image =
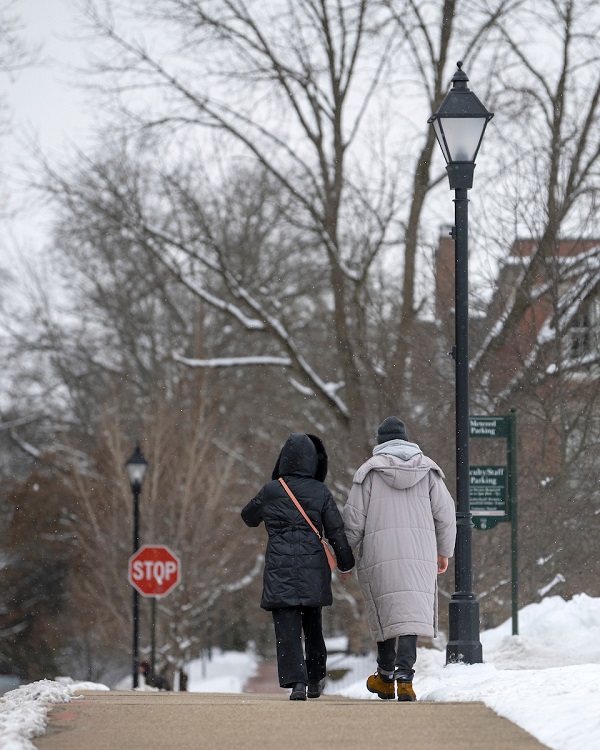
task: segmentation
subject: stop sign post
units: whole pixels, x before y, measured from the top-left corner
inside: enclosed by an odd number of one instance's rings
[[[128,579],[132,586],[141,594],[146,597],[159,598],[163,597],[170,593],[180,581],[181,570],[180,559],[165,545],[144,545],[129,559],[128,574]]]
[[[181,567],[179,558],[165,545],[145,545],[135,551],[129,559],[128,572],[128,580],[134,588],[134,600],[138,594],[152,598],[151,649],[151,675],[154,676],[155,664],[156,603],[156,599],[165,596],[173,590],[180,581]],[[139,664],[139,660],[137,656],[137,624],[133,628],[136,634],[134,638],[134,688],[137,687],[137,671]]]

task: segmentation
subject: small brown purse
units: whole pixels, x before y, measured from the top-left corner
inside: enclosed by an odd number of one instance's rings
[[[328,562],[330,569],[334,571],[337,567],[337,561],[334,553],[331,549],[328,544],[311,521],[298,501],[288,486],[284,479],[280,477],[279,480],[286,492],[297,507],[300,512],[312,529],[315,532],[323,546]]]

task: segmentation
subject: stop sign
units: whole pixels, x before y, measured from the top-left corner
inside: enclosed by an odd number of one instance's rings
[[[144,545],[129,559],[128,580],[143,596],[160,598],[165,596],[180,582],[180,559],[165,545]]]

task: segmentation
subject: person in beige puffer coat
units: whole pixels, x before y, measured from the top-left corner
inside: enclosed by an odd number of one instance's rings
[[[456,534],[455,504],[444,482],[444,474],[435,462],[423,454],[418,445],[408,440],[404,423],[396,417],[387,417],[379,427],[374,455],[359,468],[354,477],[349,497],[342,514],[347,538],[356,556],[358,578],[365,602],[368,621],[378,649],[377,672],[367,679],[367,688],[384,700],[396,698],[402,701],[416,699],[412,686],[418,636],[437,636],[437,575],[446,571],[449,557],[453,556]]]

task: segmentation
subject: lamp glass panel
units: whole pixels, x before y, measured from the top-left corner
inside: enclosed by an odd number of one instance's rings
[[[126,467],[131,485],[132,484],[137,484],[141,485],[143,481],[147,468],[147,464],[143,463],[127,463]]]
[[[442,150],[446,162],[450,162],[450,157],[444,138],[443,132],[441,127],[440,120],[436,118],[433,121],[434,132],[435,132],[438,142]]]
[[[486,123],[486,118],[443,118],[442,126],[450,158],[446,157],[449,162],[473,162],[475,158],[482,136]]]

